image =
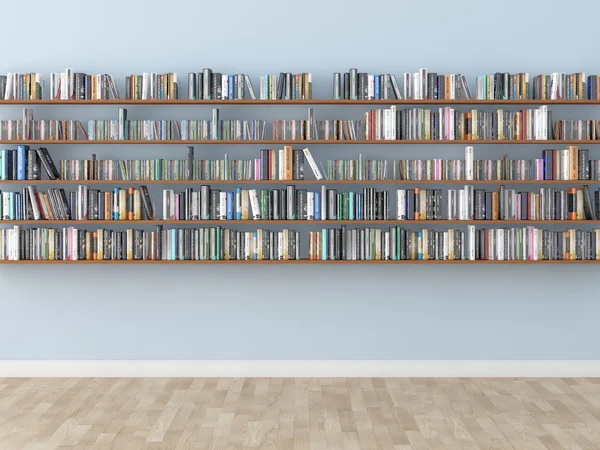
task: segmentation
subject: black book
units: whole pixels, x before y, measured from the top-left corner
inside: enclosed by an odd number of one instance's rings
[[[47,149],[40,147],[37,151],[39,157],[42,163],[42,164],[48,175],[49,179],[56,180],[60,178],[60,174],[55,165]]]
[[[141,185],[140,190],[142,201],[143,209],[147,220],[151,220],[154,218],[154,214],[153,205],[150,197],[148,189],[146,185]]]
[[[295,180],[304,180],[304,154],[302,149],[293,149],[293,157],[292,178]]]
[[[222,98],[222,74],[220,73],[213,73],[212,82],[213,86],[213,98],[217,100],[221,100]]]
[[[358,94],[359,100],[364,100],[369,98],[368,93],[369,84],[368,81],[368,74],[366,73],[358,73]]]
[[[343,76],[343,99],[346,100],[350,99],[350,75],[347,71]]]
[[[579,180],[590,180],[590,172],[589,153],[589,149],[579,149],[578,154],[578,176]]]
[[[286,74],[282,72],[281,71],[277,81],[276,99],[283,99],[284,91],[284,86],[285,82]]]
[[[596,220],[595,207],[592,203],[588,185],[583,185],[583,194],[584,208],[585,218],[588,220]]]

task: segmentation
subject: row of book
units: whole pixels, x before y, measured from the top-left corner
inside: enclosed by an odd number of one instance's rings
[[[237,188],[233,191],[226,191],[203,185],[197,190],[188,188],[180,192],[170,189],[163,190],[162,202],[163,220],[382,220],[390,220],[390,191],[365,188],[359,191],[340,191],[322,186],[320,190],[312,191],[291,185],[281,189],[249,189]],[[542,188],[535,191],[519,191],[501,186],[494,192],[468,185],[461,189],[449,189],[445,193],[440,189],[397,189],[396,194],[396,220],[597,220],[600,216],[600,188],[592,193],[587,185],[577,188],[571,187],[566,189]],[[0,217],[4,220],[138,220],[155,219],[155,205],[145,185],[123,189],[117,187],[106,192],[80,184],[76,191],[67,193],[64,189],[49,189],[47,193],[39,192],[33,184],[18,192],[0,191]]]
[[[71,227],[59,229],[47,228],[22,229],[18,227],[0,230],[0,260],[291,260],[300,259],[300,234],[293,230],[272,231],[264,229],[259,229],[252,231],[239,231],[221,227],[174,229],[164,229],[160,224],[155,231],[132,229],[117,231],[100,228],[93,231]]]
[[[473,109],[464,113],[452,107],[445,107],[434,110],[419,108],[401,109],[393,105],[386,109],[374,109],[365,113],[364,120],[316,120],[312,108],[308,109],[307,120],[273,120],[271,134],[274,139],[309,140],[313,139],[336,140],[543,140],[561,139],[600,140],[600,120],[552,120],[552,114],[545,105],[536,109],[484,111]],[[79,130],[84,139],[101,140],[155,139],[162,140],[182,139],[187,140],[247,140],[264,139],[267,134],[266,120],[220,120],[218,109],[213,107],[210,120],[128,120],[127,109],[120,107],[117,120],[90,120],[86,131],[78,120],[33,120],[33,110],[25,108],[23,112],[23,120],[0,120],[0,139],[77,139]]]
[[[469,226],[467,232],[454,229],[443,230],[425,229],[418,231],[412,231],[398,226],[387,229],[359,228],[350,229],[345,226],[309,232],[309,259],[316,260],[510,260],[600,260],[600,228],[589,231],[574,229],[563,231],[551,231],[534,227],[516,228],[477,229],[473,226]]]
[[[299,260],[301,252],[300,233],[293,230],[272,231],[264,229],[241,231],[219,227],[163,229],[160,224],[155,231],[132,229],[118,231],[102,228],[91,230],[70,227],[60,228],[37,228],[23,229],[19,226],[0,230],[0,260]],[[310,260],[475,260],[600,260],[600,229],[587,230],[571,229],[564,231],[547,230],[534,227],[482,229],[469,226],[467,231],[453,229],[443,230],[425,229],[414,231],[398,226],[386,229],[360,228],[341,227],[310,232],[308,238],[308,256]]]
[[[441,74],[422,68],[413,73],[404,72],[401,85],[394,74],[369,74],[352,67],[348,72],[333,74],[333,99],[376,100],[395,99],[436,100],[473,99],[466,76],[459,74]],[[557,72],[530,77],[530,73],[517,73],[497,72],[476,77],[475,98],[479,100],[511,100],[530,99],[553,100],[563,99],[578,100],[595,100],[599,98],[598,85],[598,75],[587,75],[581,72],[572,74]],[[36,99],[79,100],[120,98],[117,86],[110,74],[91,75],[68,68],[63,72],[50,74],[48,89],[41,73],[10,73],[0,76],[0,98],[7,100],[31,100]],[[245,99],[247,88],[250,99],[256,98],[250,77],[244,74],[229,75],[206,68],[199,72],[188,72],[188,99],[221,100]],[[125,77],[126,99],[141,100],[172,100],[180,98],[177,73],[172,72],[163,74],[148,72],[137,75],[133,74]],[[312,99],[312,74],[307,72],[299,74],[281,72],[279,76],[272,74],[260,75],[260,99]]]
[[[364,139],[369,140],[531,140],[545,140],[559,138],[554,136],[555,132],[562,131],[565,135],[574,133],[581,128],[574,128],[566,123],[578,123],[587,121],[552,121],[552,114],[546,105],[536,109],[525,109],[518,111],[509,111],[501,109],[494,111],[485,111],[473,109],[465,113],[451,107],[443,107],[436,110],[417,108],[399,110],[393,105],[387,109],[374,109],[365,113],[364,126]],[[581,139],[597,139],[594,137],[585,137],[582,133]]]
[[[41,179],[43,169],[50,180],[80,180],[305,180],[305,159],[316,180],[352,180],[356,181],[373,180],[427,180],[431,181],[456,180],[600,180],[600,160],[590,160],[589,151],[570,144],[566,149],[543,149],[541,158],[530,160],[510,160],[505,153],[500,160],[475,160],[473,146],[465,147],[465,160],[424,159],[391,161],[363,159],[361,153],[358,160],[328,160],[324,167],[321,161],[317,164],[309,148],[295,149],[288,145],[281,149],[262,149],[258,158],[251,160],[230,160],[225,153],[223,160],[195,160],[193,146],[187,146],[186,159],[178,160],[97,160],[94,153],[91,160],[60,160],[60,173],[46,148],[32,149],[26,145],[17,145],[17,149],[0,149],[0,180],[32,180]]]

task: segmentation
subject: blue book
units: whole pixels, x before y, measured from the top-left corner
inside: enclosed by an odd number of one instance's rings
[[[357,194],[357,219],[355,220],[363,220],[362,215],[363,214],[362,209],[362,198],[363,194],[359,194],[361,193]]]
[[[420,230],[417,234],[417,243],[421,245],[418,245],[418,249],[417,258],[418,260],[422,260],[422,250],[424,243],[423,245],[422,238],[422,233]]]
[[[374,78],[374,99],[379,100],[380,98],[380,75],[375,75]]]
[[[315,192],[314,195],[314,220],[321,220],[321,192]]]
[[[25,145],[17,145],[17,180],[26,180],[27,162],[27,157],[29,146]]]
[[[235,197],[233,192],[227,192],[226,195],[226,219],[229,220],[234,220],[235,201]]]
[[[176,249],[178,248],[177,235],[177,230],[173,229],[171,231],[171,259],[174,260],[176,259]]]
[[[229,100],[233,100],[235,97],[234,89],[235,77],[234,75],[229,75],[228,78],[228,98]]]
[[[22,198],[20,193],[15,193],[16,201],[16,220],[23,220],[23,218],[21,214],[22,209],[21,198]]]
[[[235,209],[236,215],[235,213],[236,220],[242,220],[241,201],[242,192],[242,188],[236,188],[236,193],[235,200],[236,204]]]
[[[9,195],[9,220],[15,220],[14,201],[14,192],[10,192]]]
[[[114,192],[113,199],[113,220],[119,220],[119,214],[118,201],[120,188],[116,187],[113,192]],[[76,211],[73,208],[72,211]]]
[[[328,249],[327,240],[327,229],[323,229],[322,232],[322,255],[321,259],[323,260],[327,260],[327,247]]]
[[[254,247],[253,258],[254,260],[258,260],[258,250],[257,246]],[[257,231],[254,231],[253,236],[254,234],[254,242],[258,244],[256,245],[262,245],[262,243],[258,243],[258,235]]]
[[[354,212],[355,200],[355,192],[349,192],[349,207],[348,216],[349,220],[355,220]]]
[[[7,158],[6,154],[7,150],[0,150],[0,180],[6,180],[6,168],[7,162],[6,158]]]

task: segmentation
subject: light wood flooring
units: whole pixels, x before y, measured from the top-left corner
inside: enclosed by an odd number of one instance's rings
[[[456,379],[328,378],[308,379],[295,378],[249,379],[199,378],[127,379],[68,379],[0,379],[0,448],[13,450],[28,449],[278,449],[557,449],[600,449],[600,379]]]

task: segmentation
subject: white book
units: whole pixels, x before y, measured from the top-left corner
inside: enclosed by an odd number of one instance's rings
[[[8,73],[7,76],[7,81],[5,93],[4,98],[4,100],[9,100],[13,98],[13,90],[14,82],[13,73]]]
[[[5,220],[10,220],[10,192],[2,192],[2,207],[3,215],[2,219]],[[35,208],[37,208],[37,202],[35,202]],[[32,204],[33,204],[35,199],[32,199]],[[38,210],[38,215],[39,213],[39,208]],[[34,211],[34,216],[35,214],[35,209]],[[35,219],[38,220],[40,219]]]
[[[227,218],[227,193],[225,192],[220,192],[219,199],[219,219],[222,220],[226,220]]]
[[[370,75],[367,75],[368,82],[367,91],[367,99],[373,99],[375,98],[374,91],[374,75],[368,74]],[[381,93],[381,89],[380,87],[380,91]]]
[[[545,104],[540,107],[541,111],[541,120],[542,138],[540,138],[545,140],[548,139],[548,108]]]
[[[570,163],[571,165],[570,153],[568,149],[564,149],[560,151],[561,157],[561,172],[560,179],[563,180],[570,180]]]
[[[311,168],[316,179],[317,180],[321,180],[323,177],[309,149],[310,148],[305,148],[304,147],[303,152]],[[279,151],[283,152],[283,149]]]
[[[326,220],[327,218],[327,191],[326,186],[323,185],[321,188],[321,212],[320,217],[321,215],[321,220]]]
[[[250,189],[249,192],[251,210],[253,215],[253,219],[256,220],[261,220],[260,207],[259,201],[256,189]]]
[[[465,180],[474,180],[474,146],[466,146],[465,149]]]
[[[68,99],[68,95],[67,88],[68,90],[67,81],[67,76],[64,72],[60,74],[60,99],[62,100],[66,100]]]
[[[279,152],[278,165],[278,180],[284,180],[285,178],[284,174],[285,172],[285,165],[284,156],[285,154],[283,149],[279,149],[278,152]]]
[[[420,80],[419,73],[414,73],[413,76],[413,95],[414,99],[418,100],[422,100],[421,93],[421,85]]]
[[[450,77],[450,99],[456,99],[456,76],[455,74],[451,74]]]
[[[168,210],[170,194],[169,195],[169,190],[163,190],[163,200],[162,204],[163,208],[163,220],[169,220],[170,218],[169,212]],[[114,208],[118,213],[118,201],[114,201]],[[118,200],[118,196],[116,196],[117,198]]]
[[[307,192],[307,220],[314,220],[315,211],[314,196],[314,192]]]
[[[67,68],[66,70],[67,94],[67,99],[70,99],[74,97],[74,90],[75,86],[74,79],[74,73],[72,69]]]
[[[266,82],[266,78],[263,74],[261,77],[260,75],[260,82],[259,91],[260,99],[262,100],[266,99],[266,88],[265,90]]]
[[[390,139],[392,140],[396,140],[397,138],[396,131],[396,127],[397,107],[393,104],[390,108]]]
[[[427,69],[425,68],[421,68],[420,70],[419,68],[420,95],[420,99],[425,99],[429,96],[427,83],[428,73]]]
[[[152,96],[151,78],[151,74],[147,73],[143,73],[142,80],[142,100],[147,100],[154,96]]]
[[[443,253],[442,257],[445,261],[449,259],[449,235],[447,231],[446,231],[444,232],[443,233]]]
[[[473,225],[468,225],[467,235],[468,249],[468,259],[471,260],[475,260],[475,226]]]
[[[404,98],[407,99],[411,99],[412,97],[411,81],[411,77],[410,73],[406,72],[403,75],[404,86],[403,87]]]
[[[229,99],[229,82],[228,75],[226,74],[222,74],[221,78],[222,98],[223,99]]]
[[[497,260],[504,260],[505,258],[504,248],[505,236],[504,229],[497,229]]]
[[[406,210],[406,190],[404,189],[398,189],[397,192],[397,220],[405,220],[407,219]]]

